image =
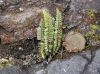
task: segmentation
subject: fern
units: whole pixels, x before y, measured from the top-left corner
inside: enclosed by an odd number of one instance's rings
[[[45,59],[45,57],[49,55],[49,53],[53,53],[52,52],[54,53],[57,52],[61,44],[62,32],[62,22],[61,13],[58,8],[57,10],[56,8],[56,21],[54,21],[54,19],[46,9],[44,9],[43,12],[43,19],[41,21],[39,26],[37,30],[37,38],[40,40],[39,45],[39,53],[42,58]]]
[[[54,40],[54,49],[53,47],[54,50],[53,51],[55,52],[59,49],[61,41],[62,35],[62,22],[61,13],[58,8],[57,10],[56,8],[56,16],[55,27]]]

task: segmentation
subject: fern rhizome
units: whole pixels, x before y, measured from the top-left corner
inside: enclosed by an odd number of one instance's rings
[[[51,16],[51,15],[48,10],[44,9],[43,9],[42,13],[43,17],[40,22],[39,27],[37,29],[37,39],[41,41],[39,43],[38,46],[39,54],[42,59],[45,59],[47,55],[48,56],[50,54],[55,54],[57,52],[61,45],[62,33],[62,17],[61,13],[57,7],[56,12],[56,14],[55,18]]]

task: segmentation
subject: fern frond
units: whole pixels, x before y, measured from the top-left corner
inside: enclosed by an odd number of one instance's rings
[[[38,32],[37,37],[39,41],[40,39],[39,45],[39,49],[38,47],[40,55],[44,60],[46,57],[46,56],[50,55],[48,54],[52,52],[55,53],[57,52],[61,44],[62,32],[62,20],[61,13],[58,8],[57,10],[56,8],[56,22],[54,19],[46,9],[44,9],[43,12],[43,18],[40,23],[40,25],[37,30],[38,31],[37,34]]]
[[[55,28],[54,41],[54,51],[53,49],[54,52],[58,51],[59,48],[61,44],[62,32],[62,18],[61,13],[57,7],[56,11],[56,15]]]

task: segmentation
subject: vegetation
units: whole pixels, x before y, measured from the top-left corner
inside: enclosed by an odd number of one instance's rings
[[[41,19],[39,27],[37,29],[37,39],[40,40],[38,47],[39,53],[42,58],[45,59],[47,55],[48,57],[49,53],[53,53],[52,54],[56,53],[61,45],[62,31],[62,19],[61,15],[62,17],[61,13],[57,7],[56,12],[56,19],[53,18],[55,17],[52,17],[48,10],[44,9],[43,10],[43,19]]]

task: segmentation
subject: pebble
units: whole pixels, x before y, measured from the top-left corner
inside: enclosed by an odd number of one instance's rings
[[[22,12],[25,10],[23,8],[19,8],[19,11]]]

